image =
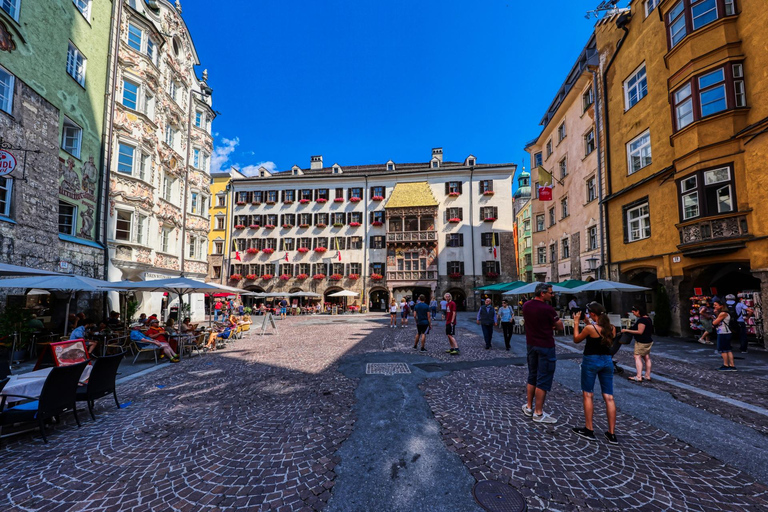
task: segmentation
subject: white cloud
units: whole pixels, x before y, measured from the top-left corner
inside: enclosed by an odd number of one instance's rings
[[[224,138],[222,140],[223,145],[216,147],[211,159],[211,172],[215,173],[224,171],[228,171],[230,166],[227,164],[231,155],[235,150],[239,143],[239,138],[230,139]]]
[[[247,176],[254,176],[258,174],[258,170],[262,167],[266,169],[271,173],[277,172],[277,166],[274,162],[270,161],[265,161],[252,165],[248,165],[241,168],[240,171],[243,174]]]

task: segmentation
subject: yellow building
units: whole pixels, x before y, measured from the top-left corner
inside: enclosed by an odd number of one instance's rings
[[[230,242],[231,204],[230,182],[233,177],[245,178],[246,177],[233,168],[229,171],[211,173],[211,180],[210,191],[212,199],[210,204],[209,215],[211,222],[208,240],[208,249],[209,273],[206,281],[226,284],[227,269],[223,268],[225,264],[225,257]]]
[[[764,0],[633,0],[627,9],[605,17],[596,28],[605,110],[606,135],[607,253],[612,279],[654,287],[656,292],[623,298],[625,308],[630,301],[645,300],[652,311],[665,290],[672,310],[671,333],[690,333],[691,298],[695,293],[709,296],[754,291],[768,293],[768,216],[758,213],[768,199],[768,173],[766,169],[768,106],[764,100],[768,87],[763,71],[768,67],[765,31],[768,21]]]

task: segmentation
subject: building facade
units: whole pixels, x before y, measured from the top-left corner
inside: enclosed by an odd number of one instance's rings
[[[473,308],[476,300],[473,288],[517,276],[514,254],[511,184],[515,164],[479,164],[472,154],[462,162],[443,161],[442,148],[434,148],[429,162],[401,164],[390,161],[381,165],[324,167],[322,156],[313,156],[308,170],[295,166],[291,170],[273,174],[262,168],[254,178],[233,178],[231,185],[234,196],[232,244],[227,251],[229,284],[256,291],[310,291],[322,294],[327,302],[329,293],[346,289],[360,293],[358,305],[382,311],[391,299],[423,294],[428,297],[451,291],[460,307]]]
[[[758,0],[705,0],[696,4],[688,0],[649,2],[632,1],[628,11],[602,20],[596,32],[605,85],[608,146],[607,211],[611,278],[655,288],[654,292],[627,300],[645,299],[650,310],[657,309],[660,293],[667,295],[672,313],[670,333],[689,333],[691,297],[700,294],[709,296],[753,292],[768,293],[768,217],[759,213],[768,198],[768,174],[765,169],[768,140],[764,127],[768,107],[763,100],[768,84],[763,74],[768,64],[763,32],[768,20],[765,3]]]
[[[535,280],[556,282],[572,279],[593,280],[601,263],[600,251],[601,239],[599,195],[598,156],[599,127],[595,120],[594,87],[592,69],[598,65],[596,40],[593,35],[579,56],[541,122],[543,129],[539,136],[526,147],[531,157],[532,178],[534,183],[531,201],[533,266],[532,270]],[[550,182],[553,186],[551,200],[540,200],[538,192],[539,186]],[[553,178],[541,175],[542,168]]]
[[[225,260],[226,249],[229,245],[232,222],[231,210],[233,203],[230,183],[233,176],[244,179],[246,177],[233,168],[226,172],[212,172],[210,189],[211,197],[209,215],[211,224],[208,239],[209,243],[208,252],[209,273],[206,281],[222,284],[227,284],[228,278],[225,271],[227,262]]]
[[[199,79],[194,69],[199,62],[191,36],[181,15],[181,5],[164,0],[149,2],[128,0],[119,11],[119,37],[114,54],[116,71],[111,115],[113,120],[109,140],[109,200],[107,234],[109,250],[109,278],[114,281],[158,279],[182,275],[202,280],[208,276],[208,247],[210,191],[210,159],[213,149],[211,125],[216,113],[212,110],[211,89],[207,84],[207,71]],[[136,294],[140,313],[164,313],[169,305],[160,294]],[[204,314],[203,296],[198,294],[191,296],[191,315],[200,319]]]
[[[531,196],[530,175],[524,168],[518,180],[518,186],[514,193],[515,233],[518,275],[518,279],[522,281],[529,282],[533,282],[532,251],[531,212]]]

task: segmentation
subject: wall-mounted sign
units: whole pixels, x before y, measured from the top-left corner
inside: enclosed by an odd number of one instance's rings
[[[672,261],[673,259],[673,263],[679,263],[681,261],[681,257],[679,256],[673,256]]]
[[[15,168],[17,164],[16,159],[13,154],[5,150],[0,150],[0,176],[4,176],[10,174]]]

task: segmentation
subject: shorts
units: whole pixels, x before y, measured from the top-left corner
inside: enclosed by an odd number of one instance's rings
[[[428,323],[426,324],[417,324],[417,333],[418,335],[425,334],[429,328],[429,324]]]
[[[280,314],[287,314],[287,308],[285,307],[281,307],[280,310]]]
[[[611,355],[585,355],[582,360],[581,371],[581,390],[584,392],[594,393],[595,379],[599,379],[602,394],[607,395],[613,395],[613,374],[614,368]]]
[[[732,333],[717,333],[717,351],[721,353],[727,353],[732,352],[731,341]]]
[[[430,310],[430,312],[433,318],[435,316],[437,312],[437,308],[435,307],[431,307]]]
[[[401,314],[401,318],[406,319],[408,318],[408,312],[404,311],[402,311]]]
[[[456,330],[456,325],[454,324],[449,324],[446,324],[446,328],[445,331],[447,336],[455,336]]]
[[[645,343],[635,342],[634,349],[634,355],[638,356],[642,356],[642,357],[650,355],[651,349],[653,342],[649,343]]]
[[[546,348],[534,346],[528,346],[527,349],[528,376],[527,383],[536,387],[544,391],[550,391],[556,367],[556,348]]]

